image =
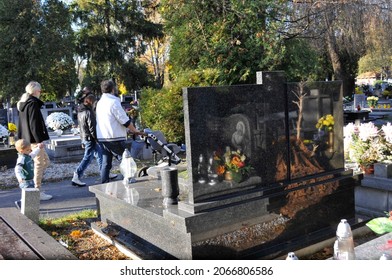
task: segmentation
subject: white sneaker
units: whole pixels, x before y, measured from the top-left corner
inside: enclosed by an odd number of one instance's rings
[[[86,183],[85,183],[81,181],[80,180],[78,175],[75,171],[72,179],[72,185],[77,185],[75,186],[81,187],[86,186]]]
[[[109,175],[109,179],[113,179],[117,178],[118,175],[113,173],[110,173]]]
[[[40,192],[40,200],[41,200],[43,201],[52,199],[52,195],[46,194],[45,192],[41,191]]]

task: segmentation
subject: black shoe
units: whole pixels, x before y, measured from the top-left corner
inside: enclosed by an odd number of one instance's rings
[[[18,207],[16,208],[20,210],[21,208],[21,201],[19,200],[14,202],[16,207]]]
[[[88,185],[85,183],[81,184],[83,183],[79,183],[72,181],[72,185],[75,186],[80,187],[84,187]]]

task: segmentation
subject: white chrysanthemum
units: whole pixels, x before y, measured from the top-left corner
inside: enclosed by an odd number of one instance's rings
[[[345,138],[352,138],[352,135],[355,133],[356,129],[356,125],[355,127],[354,123],[348,123],[345,127],[344,125],[343,134]]]
[[[392,143],[392,127],[391,123],[388,122],[387,124],[382,126],[382,128],[381,128],[384,133],[385,139],[387,142]]]
[[[378,132],[379,132],[378,128],[371,122],[367,123],[361,123],[359,127],[358,128],[359,131],[358,136],[362,141],[366,141],[370,139],[378,136]]]
[[[50,129],[55,130],[62,129],[60,130],[71,128],[74,123],[71,117],[68,115],[62,112],[53,112],[55,113],[51,113],[46,119],[46,124]]]

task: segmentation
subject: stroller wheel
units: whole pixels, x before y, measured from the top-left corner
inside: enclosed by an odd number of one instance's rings
[[[138,172],[138,177],[148,176],[147,171],[148,167],[142,167]]]

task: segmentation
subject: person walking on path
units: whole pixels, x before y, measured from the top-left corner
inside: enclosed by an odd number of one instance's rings
[[[78,108],[78,121],[82,146],[84,149],[84,155],[82,160],[74,173],[72,180],[72,184],[81,187],[87,184],[83,182],[80,179],[93,158],[95,157],[97,161],[100,171],[102,167],[102,154],[100,146],[98,144],[96,130],[96,119],[95,114],[93,110],[93,106],[96,100],[94,94],[89,91],[84,91],[83,95],[80,97],[79,101],[81,104]]]
[[[114,82],[110,80],[105,80],[101,82],[101,88],[102,96],[98,102],[96,110],[97,124],[97,137],[102,150],[101,184],[109,182],[109,175],[112,164],[113,157],[120,161],[121,161],[123,153],[126,147],[127,129],[132,133],[136,135],[142,135],[146,136],[146,133],[138,131],[133,125],[131,120],[121,105],[120,99],[117,92]]]
[[[33,151],[31,148],[31,144],[24,139],[20,139],[15,143],[15,147],[18,153],[18,156],[14,171],[15,171],[15,175],[18,181],[20,189],[30,188],[34,188],[34,162],[33,160],[44,146],[41,142]],[[21,207],[21,200],[17,200],[19,201],[15,201],[15,205],[19,210]]]
[[[19,112],[18,133],[18,139],[24,139],[30,143],[31,143],[31,149],[33,150],[41,145],[41,143],[50,139],[45,122],[40,110],[44,103],[39,98],[41,94],[41,85],[35,81],[30,81],[25,88],[26,92],[23,94],[21,100],[18,102],[17,107]],[[34,158],[34,187],[40,189],[40,200],[49,200],[53,197],[41,190],[42,181],[44,172],[51,162],[45,149],[40,149],[38,153]]]

